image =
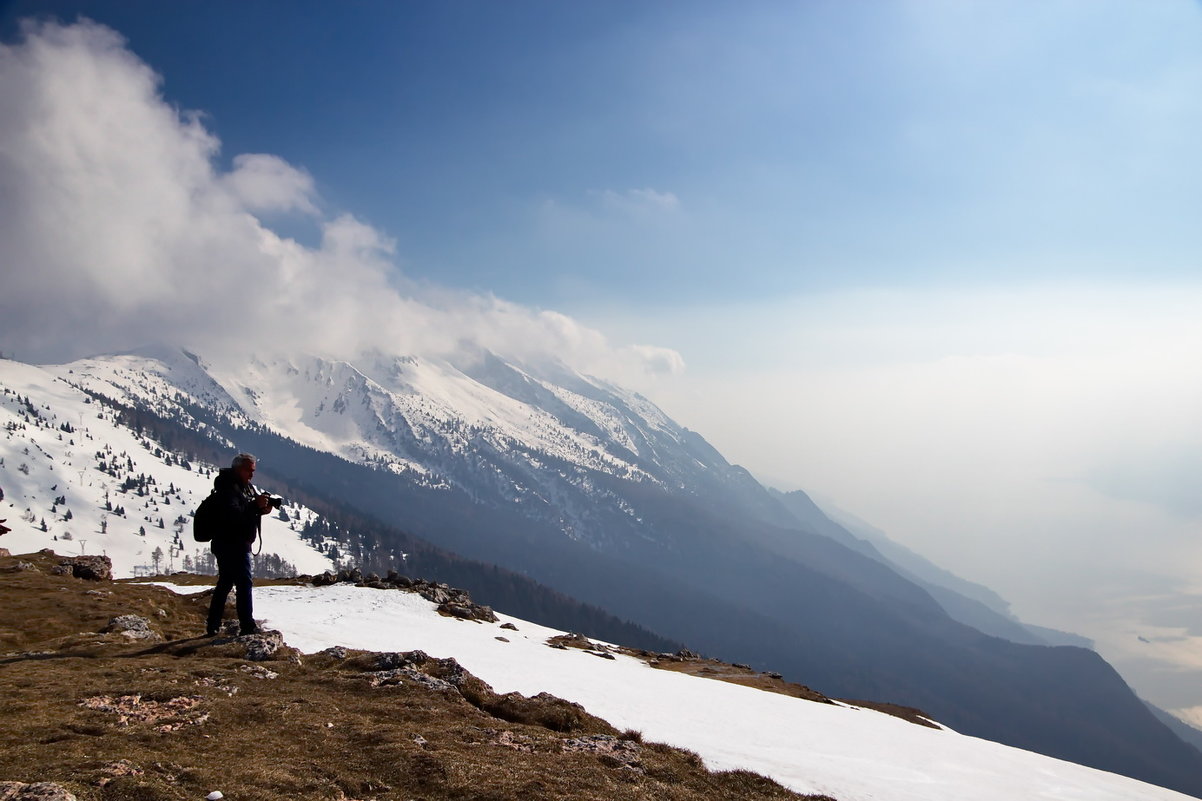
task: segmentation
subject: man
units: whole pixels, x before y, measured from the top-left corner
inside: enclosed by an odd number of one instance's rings
[[[231,588],[236,588],[236,605],[240,626],[240,636],[257,633],[258,629],[253,617],[252,589],[253,583],[253,566],[251,549],[260,531],[261,517],[270,511],[269,496],[257,492],[251,483],[256,467],[255,456],[241,452],[233,460],[231,467],[221,469],[214,481],[214,491],[218,496],[220,528],[210,544],[218,565],[218,578],[208,615],[207,634],[212,637],[220,631],[226,600]]]

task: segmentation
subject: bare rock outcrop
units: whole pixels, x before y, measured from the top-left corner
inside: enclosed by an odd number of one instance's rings
[[[159,642],[164,639],[161,635],[150,627],[150,621],[137,615],[127,614],[113,618],[104,631],[112,633],[119,633],[131,640],[137,640],[155,642]]]
[[[24,783],[20,782],[0,782],[0,801],[76,801],[76,796],[60,784],[49,782]]]
[[[60,560],[58,565],[52,572],[63,575],[72,575],[77,578],[96,581],[112,581],[112,560],[106,556],[83,555],[75,557],[66,557]]]
[[[252,661],[265,661],[275,659],[282,649],[287,649],[282,634],[275,630],[266,630],[254,634],[239,636],[238,641],[246,646],[246,658]]]
[[[313,577],[306,577],[316,586],[328,586],[339,583],[347,583],[378,589],[399,589],[417,593],[430,602],[438,605],[438,611],[442,614],[460,619],[494,623],[499,621],[490,606],[475,603],[466,590],[451,587],[447,584],[412,578],[390,571],[384,579],[373,573],[365,576],[357,569],[343,569],[337,573],[329,572]]]

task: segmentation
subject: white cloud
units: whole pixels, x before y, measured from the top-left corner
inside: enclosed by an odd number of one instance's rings
[[[610,189],[591,191],[589,195],[598,198],[602,209],[629,217],[642,218],[654,215],[676,212],[680,207],[680,201],[673,192],[661,192],[651,188],[629,190],[621,192]]]
[[[1202,706],[1196,706],[1187,708],[1171,710],[1175,716],[1196,728],[1202,728]]]
[[[313,178],[305,171],[292,166],[279,157],[269,154],[242,154],[234,158],[234,170],[222,177],[222,181],[247,209],[256,212],[279,212],[298,211],[314,215],[318,213],[315,203],[315,190]]]
[[[69,27],[53,23],[26,26],[23,41],[0,49],[0,221],[4,276],[0,302],[3,351],[28,360],[58,360],[156,342],[194,346],[212,353],[302,349],[327,355],[350,356],[365,350],[446,357],[483,346],[504,355],[530,359],[552,355],[577,367],[644,372],[645,353],[612,349],[602,335],[561,314],[527,308],[488,296],[447,291],[406,281],[394,265],[395,242],[347,213],[323,218],[312,175],[271,154],[242,154],[227,173],[214,167],[219,143],[195,114],[181,114],[162,99],[159,77],[129,51],[117,33],[88,21]],[[323,233],[319,246],[311,248],[275,234],[257,215],[291,212],[313,216]],[[658,195],[647,195],[649,203],[667,202]]]
[[[677,225],[683,222],[682,203],[673,192],[644,188],[619,191],[612,189],[590,189],[582,197],[545,199],[536,210],[538,225],[544,237],[553,241],[572,243],[575,251],[587,253],[606,242],[621,241],[634,235],[641,243],[650,231],[668,224]]]
[[[660,375],[678,375],[684,372],[685,364],[683,359],[677,351],[667,348],[654,346],[634,345],[625,349],[638,356],[649,372]]]

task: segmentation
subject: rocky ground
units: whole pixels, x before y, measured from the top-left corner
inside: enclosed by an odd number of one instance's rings
[[[335,649],[303,657],[272,631],[249,637],[199,637],[209,594],[181,596],[159,587],[107,578],[103,560],[69,560],[47,552],[0,560],[0,799],[201,799],[216,791],[238,801],[287,797],[334,799],[699,799],[802,799],[767,778],[741,771],[711,772],[690,752],[643,740],[637,731],[620,732],[577,705],[551,696],[499,695],[451,659],[433,659],[420,652],[385,654]],[[452,616],[484,614],[487,609],[446,587],[391,576],[380,584],[429,595]]]

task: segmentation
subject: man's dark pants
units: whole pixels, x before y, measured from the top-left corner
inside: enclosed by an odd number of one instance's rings
[[[225,605],[230,589],[236,588],[236,608],[242,632],[252,631],[256,628],[253,616],[252,590],[253,582],[253,571],[252,554],[240,548],[235,550],[222,549],[215,551],[218,568],[218,578],[210,606],[207,629],[211,633],[220,630]]]

